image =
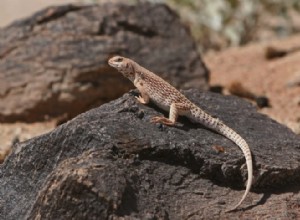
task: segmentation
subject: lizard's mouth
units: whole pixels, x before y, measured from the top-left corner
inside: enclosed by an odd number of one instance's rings
[[[113,57],[108,60],[108,64],[113,67],[118,68],[120,68],[122,64],[123,60],[123,58],[119,56],[115,56],[117,57]]]
[[[115,67],[115,63],[111,60],[109,60],[108,63],[110,66]]]
[[[108,64],[113,67],[118,69],[121,68],[121,63],[116,62],[112,60],[110,60],[109,59]]]

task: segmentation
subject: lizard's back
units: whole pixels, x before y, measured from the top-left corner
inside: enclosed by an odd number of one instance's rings
[[[173,103],[177,103],[186,104],[188,107],[192,104],[187,98],[174,87],[160,77],[156,75],[150,71],[144,69],[140,72],[142,72],[141,77],[141,81],[145,81],[143,87],[145,91],[149,96],[152,102],[153,102],[161,108],[165,110],[169,110],[171,104]]]

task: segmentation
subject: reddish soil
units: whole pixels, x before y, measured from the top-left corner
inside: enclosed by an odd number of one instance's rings
[[[211,71],[211,76],[210,85],[222,85],[227,89],[232,82],[239,82],[250,91],[258,95],[263,95],[269,98],[271,107],[269,108],[263,108],[259,110],[262,113],[266,114],[277,121],[287,126],[300,135],[300,49],[283,57],[270,60],[265,59],[266,46],[271,46],[277,49],[281,49],[288,50],[292,48],[300,47],[300,35],[297,35],[283,40],[278,40],[266,43],[260,43],[249,45],[244,47],[230,48],[223,51],[206,54],[204,57],[205,62]],[[288,86],[288,84],[298,84],[299,85]]]

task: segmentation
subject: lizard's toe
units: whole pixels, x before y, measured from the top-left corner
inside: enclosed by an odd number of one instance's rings
[[[159,123],[163,117],[157,116],[153,117],[152,117],[150,121],[152,123]]]
[[[160,123],[171,126],[175,124],[175,123],[170,120],[167,118],[159,116],[154,116],[156,117],[151,118],[151,123]]]
[[[139,102],[143,104],[146,104],[145,100],[140,96],[136,97],[135,97],[138,101]]]

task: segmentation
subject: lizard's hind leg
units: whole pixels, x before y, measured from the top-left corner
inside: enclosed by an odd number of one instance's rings
[[[186,109],[184,105],[182,104],[176,103],[172,103],[170,107],[169,119],[162,116],[156,116],[151,119],[151,122],[154,123],[161,123],[166,125],[171,126],[175,125],[177,118],[180,111],[180,113],[185,111]]]

